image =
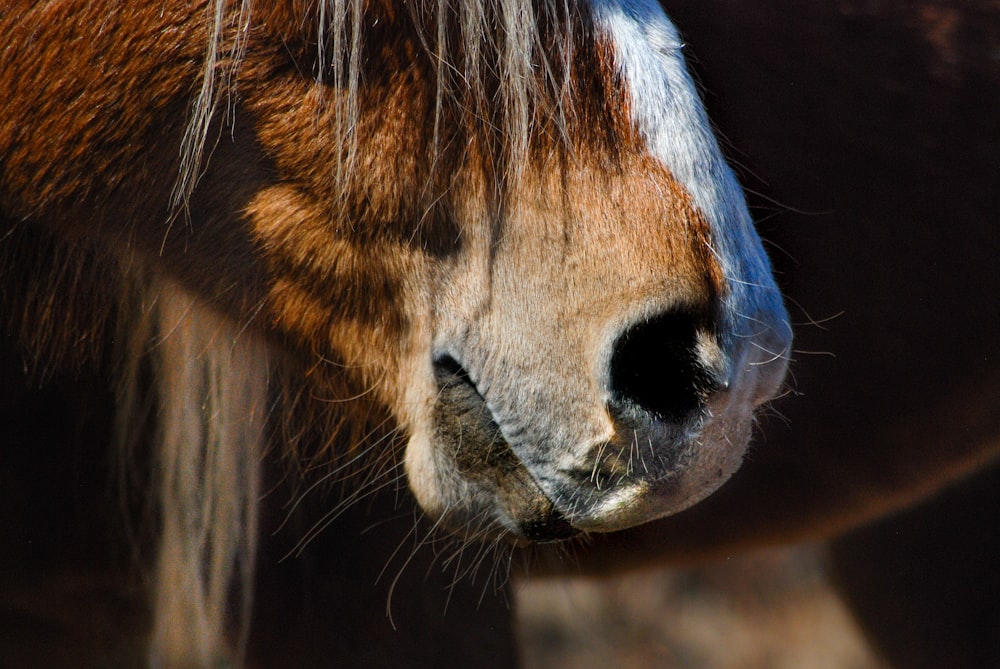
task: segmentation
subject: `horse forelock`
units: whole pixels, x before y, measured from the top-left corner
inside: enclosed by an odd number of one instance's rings
[[[635,130],[623,122],[630,102],[615,91],[611,81],[616,72],[612,50],[618,47],[596,33],[590,3],[565,0],[422,0],[402,4],[387,0],[321,0],[314,2],[293,0],[264,7],[250,1],[213,0],[207,7],[205,62],[202,81],[193,102],[181,152],[181,169],[174,195],[174,206],[187,202],[198,180],[212,119],[235,104],[245,49],[255,31],[273,33],[293,56],[295,67],[325,91],[323,105],[332,108],[332,123],[327,140],[336,145],[330,177],[341,185],[355,169],[359,145],[358,127],[364,113],[362,86],[385,75],[386,54],[420,61],[429,73],[430,119],[423,131],[431,135],[431,162],[437,164],[446,152],[453,126],[462,126],[482,139],[481,154],[498,180],[519,175],[539,145],[573,150],[578,143],[605,136],[604,148],[617,147]],[[593,91],[594,67],[606,71],[601,91]]]

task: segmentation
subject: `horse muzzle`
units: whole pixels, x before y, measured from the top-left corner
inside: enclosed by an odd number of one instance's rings
[[[713,492],[739,468],[751,433],[753,408],[773,394],[784,373],[784,356],[763,357],[758,352],[787,346],[787,340],[761,343],[748,336],[729,352],[723,350],[708,320],[673,310],[625,329],[609,352],[603,383],[589,405],[565,400],[575,395],[560,390],[557,379],[516,374],[505,379],[503,365],[480,364],[470,369],[450,355],[441,356],[434,365],[437,394],[433,409],[432,432],[424,445],[416,435],[407,454],[411,483],[422,505],[445,526],[468,536],[509,535],[517,540],[554,541],[570,538],[581,532],[607,532],[626,528],[683,510]]]

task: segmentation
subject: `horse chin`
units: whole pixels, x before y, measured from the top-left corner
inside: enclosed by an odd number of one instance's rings
[[[565,518],[534,477],[518,458],[503,437],[483,399],[456,365],[439,366],[436,374],[439,391],[434,402],[432,429],[414,433],[407,445],[405,463],[411,489],[423,510],[436,521],[437,526],[471,539],[489,539],[503,537],[515,543],[553,541],[567,539],[579,533]]]

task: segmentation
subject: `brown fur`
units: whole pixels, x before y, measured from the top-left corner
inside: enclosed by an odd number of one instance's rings
[[[373,70],[395,73],[384,82],[367,82],[359,105],[369,111],[356,129],[357,167],[345,184],[332,179],[331,167],[344,160],[339,143],[326,141],[315,129],[334,126],[337,94],[310,80],[315,54],[307,14],[280,3],[260,13],[234,82],[233,130],[215,129],[209,143],[219,142],[212,172],[184,213],[170,212],[166,195],[177,167],[174,151],[187,114],[209,30],[204,6],[126,7],[110,13],[93,3],[59,3],[47,6],[17,5],[7,13],[5,31],[13,44],[35,44],[38,57],[30,62],[8,51],[0,81],[11,100],[0,131],[0,148],[5,158],[0,191],[6,217],[42,222],[54,233],[89,240],[115,263],[164,264],[185,284],[238,319],[251,312],[256,323],[311,354],[350,350],[352,334],[318,352],[312,341],[333,335],[319,324],[359,319],[376,326],[382,340],[396,340],[407,319],[396,307],[405,288],[398,278],[422,271],[428,252],[445,253],[462,239],[449,209],[464,206],[441,198],[449,192],[478,193],[504,171],[492,146],[470,145],[475,127],[440,141],[444,151],[435,159],[427,128],[435,119],[434,74],[407,19],[379,5],[377,29],[366,35],[365,59]],[[533,156],[571,176],[579,166],[596,164],[623,172],[663,170],[627,154],[640,151],[627,117],[627,101],[613,100],[608,62],[596,72],[575,72],[570,101],[554,103],[573,111],[567,131],[571,137],[572,156],[560,158],[559,128],[543,120],[533,134]],[[385,351],[345,353],[346,365],[371,365],[387,358]],[[592,183],[555,183],[551,201],[561,207],[563,192],[587,192]],[[679,264],[677,275],[699,274],[697,267],[715,266],[705,253]],[[668,201],[684,202],[684,194],[665,173],[659,179],[672,194]],[[664,212],[663,220],[700,220],[688,204],[688,211]],[[199,271],[204,266],[226,267],[235,277]],[[707,240],[704,223],[694,223],[693,239]],[[214,137],[221,132],[234,134],[235,147]],[[262,269],[271,287],[259,285],[257,267]],[[684,246],[704,252],[704,242]],[[99,24],[95,40],[85,31]],[[271,43],[276,29],[285,42]],[[355,290],[361,285],[364,294],[328,291]],[[64,328],[30,328],[55,333]],[[157,50],[142,47],[155,40]]]

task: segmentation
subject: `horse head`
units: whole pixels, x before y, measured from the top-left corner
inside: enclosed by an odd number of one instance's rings
[[[0,123],[0,220],[10,224],[0,258],[12,299],[6,309],[38,358],[54,364],[56,351],[116,338],[101,327],[117,317],[125,372],[123,412],[157,401],[154,455],[162,522],[158,563],[155,644],[164,658],[190,656],[187,629],[206,629],[203,658],[214,654],[218,631],[191,620],[222,621],[235,566],[253,564],[265,441],[338,464],[371,463],[367,474],[347,479],[351,500],[405,471],[415,499],[434,522],[465,536],[542,542],[625,528],[682,510],[712,492],[736,470],[746,449],[756,408],[778,392],[791,339],[787,316],[737,181],[722,155],[684,64],[682,40],[652,0],[400,2],[393,0],[249,3],[183,1],[159,6],[77,1],[39,4],[13,1],[0,19],[9,46],[0,53],[0,82],[8,104]],[[10,239],[48,239],[32,264]]]
[[[683,61],[681,39],[657,4],[606,1],[560,11],[523,4],[521,19],[472,3],[446,15],[417,6],[406,15],[378,2],[358,7],[366,27],[333,25],[326,58],[334,64],[324,76],[315,43],[301,35],[282,38],[301,47],[279,86],[270,75],[265,89],[243,91],[258,122],[256,135],[284,178],[256,195],[247,210],[256,247],[264,249],[268,319],[307,361],[321,357],[364,376],[356,386],[380,399],[408,437],[403,455],[411,488],[426,513],[469,535],[508,534],[516,539],[555,540],[580,532],[617,530],[681,510],[710,493],[737,470],[749,437],[754,409],[774,394],[783,376],[790,333],[781,299],[735,178],[724,161]],[[483,28],[494,23],[505,26],[499,38]],[[240,75],[260,80],[247,62]]]

